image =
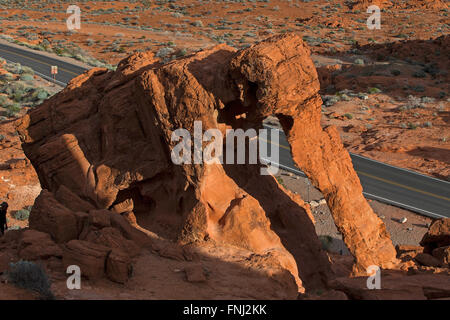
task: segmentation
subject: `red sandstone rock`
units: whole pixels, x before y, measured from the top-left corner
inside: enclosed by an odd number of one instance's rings
[[[29,229],[23,232],[21,241],[19,247],[19,255],[21,259],[26,260],[32,260],[47,259],[53,256],[56,257],[62,257],[62,249],[53,241],[48,233],[41,232],[34,230]]]
[[[110,224],[126,238],[141,246],[149,243],[148,235],[158,234],[185,243],[210,240],[242,247],[287,270],[301,292],[304,286],[323,286],[331,274],[330,265],[317,237],[309,208],[299,197],[288,192],[271,176],[260,176],[260,165],[174,165],[170,159],[170,150],[175,144],[171,139],[172,132],[180,127],[193,132],[194,121],[202,121],[203,130],[256,127],[270,114],[278,117],[292,147],[293,159],[324,194],[337,226],[356,261],[354,271],[364,273],[367,266],[375,264],[385,268],[396,264],[395,251],[382,221],[375,215],[362,194],[362,189],[348,153],[343,147],[336,129],[320,127],[320,111],[319,80],[309,50],[298,35],[285,35],[274,37],[242,51],[223,45],[162,65],[155,62],[152,55],[140,53],[121,61],[116,72],[95,68],[72,80],[64,90],[33,110],[20,121],[19,130],[24,142],[23,148],[36,170],[43,188],[56,192],[68,189],[60,198],[63,203],[74,195],[98,209],[111,209]],[[50,233],[58,243],[77,238],[81,228],[80,238],[85,239],[90,233],[84,216],[65,208],[43,190],[31,214],[30,224],[32,228]],[[80,260],[91,274],[98,275],[105,250],[90,242],[74,240],[68,243],[65,260]],[[129,219],[119,214],[120,204],[129,199],[133,204],[133,216]]]
[[[76,265],[80,267],[81,275],[90,279],[104,276],[106,259],[111,250],[111,249],[105,246],[86,241],[78,240],[70,240],[65,246],[63,256],[63,266],[66,268],[71,265]]]
[[[89,211],[89,215],[88,222],[95,227],[102,229],[101,228],[109,227],[111,225],[110,218],[110,214],[111,214],[109,210],[103,210],[93,210]]]
[[[420,243],[424,248],[425,252],[430,253],[436,248],[450,245],[450,218],[445,218],[434,221],[427,232],[423,237]]]
[[[0,252],[0,274],[2,274],[7,271],[11,262],[14,262],[14,255],[8,252]]]
[[[317,68],[318,78],[320,82],[320,86],[322,90],[326,90],[329,85],[333,84],[333,72],[340,70],[343,66],[339,64],[334,64],[336,65],[328,65]]]
[[[61,203],[65,205],[68,208],[73,211],[82,212],[87,212],[90,210],[92,210],[96,208],[91,204],[89,202],[85,201],[80,198],[74,193],[69,189],[63,185],[61,185],[58,189],[55,194],[55,198]]]
[[[29,220],[29,224],[30,228],[50,234],[54,240],[58,243],[66,242],[73,239],[76,239],[78,235],[77,224],[76,218],[73,212],[65,207],[54,198],[53,194],[45,190],[43,190],[36,200],[31,212]]]
[[[116,204],[112,207],[112,211],[118,213],[118,214],[132,212],[134,207],[134,204],[132,199],[128,199],[120,203]]]
[[[133,269],[129,255],[125,252],[117,249],[113,249],[107,258],[106,263],[106,274],[109,279],[115,282],[125,284],[132,274]]]
[[[134,257],[138,255],[140,251],[140,247],[132,241],[124,238],[118,229],[110,227],[105,227],[98,231],[90,231],[84,240],[99,244],[110,248],[125,252],[132,257]]]
[[[421,264],[425,266],[434,267],[441,267],[442,263],[436,258],[429,254],[425,253],[420,253],[415,256],[415,260],[419,262]]]
[[[419,253],[423,252],[423,247],[410,245],[397,245],[396,248],[397,252],[399,255],[405,253],[411,252],[415,252]]]
[[[450,278],[448,275],[430,274],[422,274],[407,275],[398,271],[386,271],[381,273],[381,289],[375,289],[371,290],[367,288],[367,277],[345,278],[338,278],[328,284],[333,288],[345,292],[350,299],[381,300],[420,300],[442,298],[446,298],[450,297]]]
[[[432,253],[433,256],[439,260],[441,264],[450,268],[450,246],[445,246],[447,247],[442,247],[434,249]]]

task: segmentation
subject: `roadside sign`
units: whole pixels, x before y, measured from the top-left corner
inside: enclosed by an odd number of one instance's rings
[[[51,66],[51,74],[54,75],[58,73],[58,67],[56,66]]]

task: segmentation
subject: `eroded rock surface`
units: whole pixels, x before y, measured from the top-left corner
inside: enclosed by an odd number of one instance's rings
[[[162,65],[148,53],[138,53],[122,61],[115,72],[95,68],[76,78],[62,91],[25,116],[19,125],[24,151],[36,169],[43,189],[30,216],[30,227],[50,234],[57,243],[66,243],[64,261],[75,260],[85,263],[94,277],[103,272],[97,256],[104,262],[108,259],[108,270],[123,270],[115,281],[124,282],[130,269],[128,257],[104,248],[117,247],[114,232],[107,232],[100,242],[91,232],[116,227],[124,238],[142,246],[147,236],[154,235],[187,243],[206,240],[230,244],[252,251],[289,271],[301,292],[307,287],[323,286],[332,273],[326,254],[322,250],[315,231],[309,207],[300,197],[287,191],[271,176],[260,176],[260,165],[172,164],[170,152],[177,142],[170,141],[173,131],[182,127],[193,133],[194,121],[202,121],[202,130],[219,129],[224,133],[227,128],[261,128],[262,120],[271,115],[278,117],[291,145],[294,161],[324,194],[338,228],[355,259],[354,272],[363,273],[370,264],[387,268],[397,263],[395,250],[383,223],[374,213],[362,195],[362,189],[348,153],[343,147],[337,132],[332,126],[324,129],[320,126],[320,110],[319,81],[309,50],[298,35],[275,36],[240,52],[224,44]]]

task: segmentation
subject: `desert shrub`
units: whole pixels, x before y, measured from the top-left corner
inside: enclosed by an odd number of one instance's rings
[[[277,180],[279,184],[283,186],[284,187],[286,187],[284,183],[284,180],[280,177],[276,177]]]
[[[14,104],[10,104],[5,107],[6,111],[6,116],[9,117],[14,117],[19,113],[21,109],[19,104],[17,103],[12,103]]]
[[[349,113],[344,114],[344,118],[345,117],[348,119],[353,119],[353,115]]]
[[[413,123],[409,122],[411,123],[408,123],[408,128],[413,130],[417,128],[417,125]]]
[[[420,108],[425,108],[425,106],[420,98],[411,95],[409,96],[408,97],[408,103],[400,107],[400,110],[410,110]]]
[[[6,105],[7,101],[8,101],[8,97],[4,95],[1,95],[0,98],[0,106]]]
[[[425,87],[421,85],[416,85],[418,86],[412,86],[411,89],[416,92],[423,92],[425,91]]]
[[[322,245],[322,249],[328,251],[330,248],[333,242],[333,238],[331,236],[327,235],[323,236],[324,235],[320,236],[319,235],[319,239]]]
[[[10,282],[21,288],[32,290],[41,294],[41,297],[45,299],[54,299],[53,295],[50,288],[51,284],[49,279],[45,271],[42,266],[33,262],[21,260],[15,263],[10,263],[10,269],[7,274],[7,276]]]
[[[185,56],[187,54],[187,50],[186,49],[182,49],[178,52],[178,56]]]
[[[21,66],[21,68],[20,73],[23,74],[34,75],[34,70],[31,68],[27,66]]]
[[[421,99],[422,103],[431,103],[435,102],[435,99],[431,97],[422,97]]]
[[[14,91],[12,95],[12,99],[17,102],[23,101],[22,100],[25,94],[25,91],[21,89],[18,89]]]
[[[426,77],[426,73],[422,71],[418,71],[414,73],[413,76],[417,78],[424,78]]]
[[[198,27],[203,27],[203,22],[200,20],[196,20],[198,21],[194,21],[192,24],[193,26]]]
[[[10,81],[14,79],[14,76],[10,73],[8,72],[0,76],[0,79],[7,81]]]
[[[27,209],[22,209],[18,210],[13,213],[13,217],[16,219],[21,221],[28,220],[30,213],[31,212]]]
[[[7,63],[4,68],[8,71],[14,74],[19,74],[22,67],[19,63]]]
[[[158,50],[155,56],[160,58],[164,58],[170,54],[174,52],[174,49],[169,47],[163,47]]]
[[[381,93],[381,90],[375,87],[370,88],[368,89],[368,93],[372,94]]]
[[[20,76],[20,80],[27,82],[32,82],[34,79],[32,75],[28,74],[23,74]]]
[[[38,101],[45,100],[48,96],[49,98],[49,93],[44,89],[42,88],[38,88],[32,93],[31,98],[34,101]]]
[[[328,107],[333,105],[339,101],[339,97],[335,96],[323,96],[322,99],[325,105]]]

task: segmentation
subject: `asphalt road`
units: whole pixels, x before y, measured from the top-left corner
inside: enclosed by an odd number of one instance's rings
[[[362,184],[365,197],[373,199],[396,206],[431,217],[436,218],[450,217],[450,182],[448,182],[376,161],[359,155],[350,153],[354,167]],[[280,130],[279,141],[279,167],[299,175],[306,176],[295,165],[292,159],[289,145],[283,132]],[[270,133],[267,138],[271,143],[270,138]],[[269,130],[272,127],[266,126]]]
[[[0,44],[0,57],[13,62],[18,62],[23,65],[31,67],[38,75],[43,77],[48,80],[52,79],[51,70],[51,66],[58,65],[58,74],[54,75],[58,84],[63,85],[67,84],[71,79],[83,73],[86,69],[76,65],[71,64],[61,60],[57,60],[42,54],[38,51],[32,52],[18,48],[15,46],[11,46],[1,43]]]
[[[450,183],[407,170],[382,163],[355,154],[351,154],[353,165],[361,181],[365,197],[377,200],[416,212],[434,218],[450,217]],[[50,68],[53,64],[58,66],[59,72],[56,78],[62,84],[66,84],[74,77],[84,72],[86,69],[58,59],[54,59],[50,57],[4,44],[0,44],[0,56],[12,62],[18,62],[34,69],[36,73],[47,79],[51,77]],[[289,145],[283,132],[280,132],[279,148],[280,152],[279,166],[296,174],[306,176],[297,169],[292,160]]]

